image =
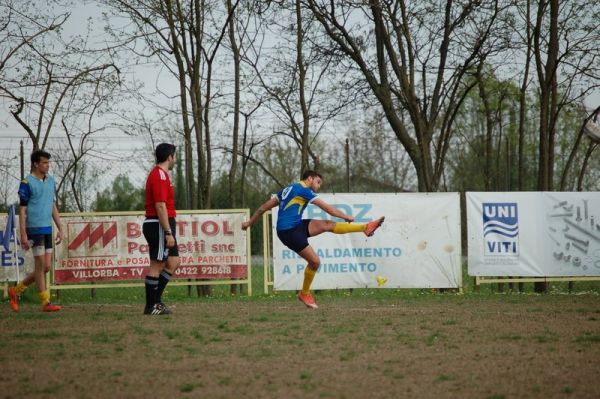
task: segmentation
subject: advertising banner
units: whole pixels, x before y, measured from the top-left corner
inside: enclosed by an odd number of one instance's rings
[[[149,263],[147,243],[142,233],[143,215],[116,216],[112,215],[91,216],[63,215],[62,219],[65,230],[65,243],[57,247],[54,276],[54,282],[58,284],[95,281],[138,280],[145,276]],[[246,234],[240,227],[246,216],[245,212],[238,213],[181,213],[177,215],[176,235],[181,264],[172,277],[182,279],[219,279],[232,278],[239,279],[247,277],[248,260]]]
[[[466,196],[467,210],[469,275],[478,276],[560,277],[565,276],[600,276],[600,192],[468,192]]]
[[[24,278],[30,272],[34,270],[34,261],[32,251],[23,251],[21,248],[19,229],[18,214],[12,219],[13,223],[9,223],[10,217],[6,215],[0,215],[0,281],[18,281]]]
[[[358,288],[459,288],[461,277],[461,238],[459,198],[458,193],[431,193],[379,194],[321,194],[320,198],[355,218],[355,223],[365,223],[382,216],[386,218],[382,227],[371,237],[366,237],[363,233],[335,234],[327,232],[309,239],[309,243],[321,258],[321,265],[312,285],[312,289]],[[273,208],[273,236],[274,290],[297,290],[301,288],[306,262],[280,242],[276,234],[277,208]],[[307,219],[323,219],[340,221],[311,203],[302,216]]]

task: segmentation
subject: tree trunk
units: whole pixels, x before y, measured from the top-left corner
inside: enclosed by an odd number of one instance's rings
[[[526,5],[526,51],[525,68],[519,94],[519,113],[518,136],[518,190],[523,192],[525,189],[524,176],[525,175],[524,164],[525,158],[524,154],[525,136],[525,122],[527,111],[527,89],[529,82],[529,74],[532,49],[532,39],[530,26],[531,14],[531,0],[527,0]]]
[[[493,152],[493,121],[491,108],[489,102],[488,94],[485,85],[484,79],[482,73],[483,64],[478,67],[476,76],[480,97],[482,101],[484,109],[485,124],[484,167],[484,171],[485,187],[486,191],[492,191],[492,185],[493,175],[492,170],[492,160],[494,159]]]
[[[229,182],[228,189],[230,201],[230,205],[234,208],[238,207],[237,198],[237,193],[235,189],[236,183],[236,176],[238,164],[238,147],[239,125],[240,101],[240,54],[235,35],[235,19],[233,16],[234,11],[233,10],[231,0],[227,0],[228,11],[232,16],[229,25],[229,38],[232,51],[234,68],[234,100],[232,142],[232,155],[229,173]]]
[[[300,173],[302,174],[305,170],[309,169],[309,126],[309,112],[306,101],[305,87],[306,75],[306,68],[304,63],[303,48],[304,35],[303,28],[304,30],[303,23],[300,0],[296,0],[295,10],[296,12],[296,33],[297,37],[296,44],[296,64],[298,71],[299,96],[300,108],[302,113],[301,148],[301,168]]]
[[[559,46],[558,37],[558,18],[559,4],[558,0],[544,0],[539,3],[534,35],[534,41],[536,64],[540,87],[539,146],[538,191],[547,191],[552,190],[553,166],[554,136],[557,113],[557,101],[556,72]],[[545,13],[548,3],[550,7],[550,18],[549,37],[547,48],[542,48],[542,31]],[[535,292],[547,292],[548,288],[547,283],[535,283]],[[544,53],[548,54],[545,62],[541,59]]]

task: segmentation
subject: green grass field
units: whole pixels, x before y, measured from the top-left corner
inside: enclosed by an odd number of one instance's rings
[[[163,300],[173,308],[173,315],[154,317],[142,315],[144,298],[143,287],[97,289],[93,299],[89,289],[61,290],[58,300],[64,307],[60,313],[42,314],[33,289],[28,290],[19,313],[12,312],[6,299],[0,309],[0,360],[6,372],[0,375],[0,398],[137,398],[156,397],[199,398],[229,398],[243,396],[258,398],[393,398],[397,397],[440,398],[600,398],[600,386],[596,383],[600,367],[600,296],[597,283],[576,283],[570,295],[566,283],[552,284],[549,294],[533,294],[531,284],[525,284],[526,293],[495,293],[496,286],[483,286],[479,294],[466,285],[464,293],[437,293],[430,290],[329,290],[316,293],[319,310],[305,309],[292,292],[262,293],[262,270],[256,267],[253,274],[254,296],[230,295],[228,286],[215,287],[212,297],[198,297],[194,288],[189,296],[187,287],[168,287]]]
[[[239,284],[236,290],[237,295],[231,295],[230,285],[212,285],[212,296],[200,299],[195,286],[168,286],[165,295],[166,301],[187,302],[194,302],[200,300],[212,301],[217,300],[253,300],[264,301],[266,295],[270,298],[292,298],[293,294],[289,292],[264,292],[263,285],[264,270],[262,266],[253,266],[252,271],[252,285],[253,297],[246,297],[247,289],[244,285],[242,295],[239,294]],[[88,289],[70,289],[58,290],[59,299],[53,300],[63,303],[97,303],[144,304],[144,291],[142,286],[132,288],[99,288],[94,290]],[[408,298],[426,295],[438,295],[435,290],[427,289],[342,289],[338,290],[324,290],[317,294],[332,297],[346,297],[350,295],[360,295],[379,298]],[[550,284],[549,293],[554,294],[600,294],[600,281],[580,281],[574,282],[570,293],[568,282],[554,282]],[[479,294],[475,294],[474,279],[468,276],[466,267],[463,267],[463,294],[468,295],[486,295],[500,293],[499,284],[481,284]],[[511,286],[507,283],[502,288],[502,293],[511,294],[530,294],[534,292],[532,283],[523,283],[523,291],[519,292],[517,283]],[[25,293],[23,300],[27,303],[37,303],[38,300],[33,288]],[[53,294],[56,299],[57,290]]]
[[[61,290],[59,300],[68,303],[143,303],[144,299],[143,287],[138,288],[102,288],[96,289],[93,297],[91,289]],[[252,285],[253,297],[246,298],[247,287],[243,287],[243,294],[239,296],[239,285],[236,291],[237,295],[231,295],[230,285],[212,285],[213,292],[211,296],[202,300],[254,300],[263,301],[265,295],[272,298],[294,298],[293,292],[264,292],[263,283],[264,272],[262,267],[254,266],[252,270]],[[357,289],[353,290],[342,289],[320,291],[317,295],[334,297],[346,297],[350,295],[359,295],[378,298],[408,298],[426,295],[438,295],[437,291],[429,289]],[[475,294],[474,279],[468,276],[466,266],[463,271],[463,294],[485,295],[501,293],[528,294],[532,294],[534,291],[532,282],[523,284],[523,291],[520,293],[516,283],[511,286],[507,283],[500,287],[496,284],[481,284],[478,294]],[[590,282],[581,281],[572,283],[572,291],[569,292],[569,282],[554,282],[550,284],[549,293],[556,294],[586,294],[600,294],[600,281]],[[171,301],[185,302],[198,300],[199,296],[195,286],[167,287],[165,298]],[[29,300],[36,302],[37,298],[31,291]]]

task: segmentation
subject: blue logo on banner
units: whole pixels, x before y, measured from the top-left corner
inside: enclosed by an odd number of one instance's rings
[[[518,221],[518,210],[517,203],[483,203],[483,233],[485,250],[483,254],[496,256],[501,255],[515,256],[519,254],[518,237],[519,230]]]
[[[349,215],[354,217],[354,222],[359,223],[366,223],[374,219],[368,216],[373,207],[373,204],[355,204],[351,205],[345,204],[334,204],[332,206]],[[310,203],[307,208],[306,219],[319,219],[339,221],[344,221],[328,214],[320,208]]]

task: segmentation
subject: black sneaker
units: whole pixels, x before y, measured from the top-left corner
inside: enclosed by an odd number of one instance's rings
[[[156,304],[162,308],[162,314],[172,314],[172,312],[164,303],[160,302]]]
[[[159,303],[158,303],[151,307],[145,307],[144,312],[145,315],[166,315],[172,313],[163,305]]]

